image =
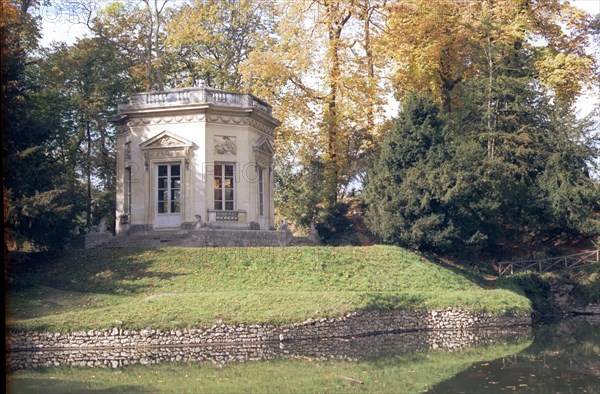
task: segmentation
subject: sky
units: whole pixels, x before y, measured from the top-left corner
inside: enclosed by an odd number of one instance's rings
[[[592,111],[600,106],[600,86],[594,86],[591,90],[582,95],[578,100],[576,106],[579,112],[579,117],[582,117],[588,114]],[[580,8],[593,15],[600,14],[600,0],[575,0],[570,3]],[[595,51],[596,57],[600,62],[600,42],[596,42],[596,48],[590,50]]]
[[[61,41],[71,45],[78,38],[84,37],[88,32],[86,25],[80,21],[78,17],[69,11],[66,6],[70,3],[69,0],[55,1],[53,6],[41,6],[39,11],[42,21],[42,38],[41,42],[42,46],[48,46],[54,41]],[[577,105],[580,117],[587,115],[595,108],[600,107],[600,86],[595,86],[579,98]],[[600,0],[573,0],[569,2],[593,15],[600,14]],[[600,42],[595,48],[589,49],[596,52],[597,59],[600,59]],[[397,113],[397,108],[391,108],[386,115],[394,117]]]

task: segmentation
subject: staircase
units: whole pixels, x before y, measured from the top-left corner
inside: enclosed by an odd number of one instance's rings
[[[168,246],[184,246],[189,236],[188,231],[174,230],[158,230],[132,235],[116,237],[113,238],[106,243],[95,247],[99,248],[156,248]]]
[[[271,247],[287,246],[293,243],[291,233],[271,230],[261,230],[227,229],[222,228],[218,229],[183,230],[179,229],[165,230],[155,230],[131,235],[114,237],[93,247],[98,248],[146,248],[150,249],[171,246],[192,247]]]

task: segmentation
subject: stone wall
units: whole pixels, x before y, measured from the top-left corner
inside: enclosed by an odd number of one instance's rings
[[[550,298],[552,306],[554,309],[554,314],[559,315],[582,314],[588,314],[592,315],[596,314],[600,314],[600,304],[596,304],[590,303],[585,305],[586,300],[582,299],[581,295],[577,292],[579,285],[575,282],[564,277],[561,277],[560,279],[550,285]]]
[[[171,231],[146,231],[133,234],[114,237],[101,245],[105,248],[156,248],[168,246],[195,247],[223,247],[246,246],[277,247],[289,245],[292,241],[293,237],[291,233],[286,231],[260,230],[249,230],[214,228],[203,228],[202,229]]]
[[[94,248],[110,241],[113,237],[112,233],[106,232],[91,232],[84,236],[84,249]]]
[[[285,246],[291,243],[292,239],[292,234],[286,231],[260,230],[249,230],[223,229],[199,229],[201,230],[190,231],[189,236],[182,241],[182,246],[200,247],[213,246],[225,247],[234,246]]]
[[[304,322],[283,326],[270,325],[218,324],[206,328],[165,330],[145,329],[138,331],[119,328],[62,333],[9,332],[6,339],[6,345],[8,350],[30,349],[128,347],[189,345],[232,344],[266,342],[281,342],[320,339],[357,337],[382,333],[424,330],[429,331],[464,330],[531,325],[531,316],[494,316],[483,313],[475,313],[451,308],[439,311],[368,311],[354,312],[342,317],[316,320],[309,319]]]
[[[588,305],[577,307],[572,308],[572,312],[576,314],[587,315],[600,315],[600,304],[588,304]]]
[[[8,353],[7,365],[10,372],[18,370],[42,367],[63,366],[117,368],[132,365],[148,365],[166,362],[171,363],[209,362],[217,364],[274,359],[280,357],[326,360],[339,359],[354,361],[435,349],[453,351],[471,346],[501,341],[517,341],[526,340],[531,337],[531,326],[525,326],[514,329],[485,329],[470,331],[416,331],[355,338],[351,340],[307,341],[284,342],[246,343],[234,345],[222,345],[120,348],[104,349],[83,348],[79,349],[22,351]]]

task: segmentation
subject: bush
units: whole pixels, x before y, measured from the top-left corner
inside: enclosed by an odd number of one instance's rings
[[[444,252],[461,249],[459,232],[453,221],[443,195],[445,191],[443,185],[445,155],[444,151],[443,122],[438,115],[439,110],[436,104],[427,97],[412,96],[405,100],[394,129],[385,139],[375,163],[369,172],[367,185],[364,193],[367,206],[367,222],[372,232],[386,242],[398,244],[421,250]]]
[[[597,266],[589,266],[591,267],[582,268],[576,272],[572,272],[568,277],[575,283],[575,287],[572,293],[583,303],[600,303],[600,273],[598,270]]]
[[[522,293],[531,300],[533,309],[543,315],[549,315],[555,313],[555,307],[552,301],[550,289],[550,282],[547,277],[545,281],[538,273],[526,271],[511,276],[498,279],[498,286]]]
[[[355,231],[352,220],[347,215],[349,207],[347,202],[338,202],[320,214],[317,219],[316,228],[320,237],[325,244],[336,245],[357,245],[360,243]]]

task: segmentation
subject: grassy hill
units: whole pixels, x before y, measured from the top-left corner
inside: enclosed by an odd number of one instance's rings
[[[15,329],[65,331],[119,326],[132,329],[148,327],[165,329],[204,326],[223,321],[234,323],[290,323],[312,318],[339,316],[354,310],[375,309],[433,309],[456,307],[496,314],[527,314],[531,312],[530,300],[514,291],[488,287],[485,281],[457,269],[447,269],[405,249],[389,246],[359,247],[218,248],[167,248],[148,250],[87,250],[66,252],[58,258],[12,265],[8,275],[9,287],[7,322],[9,328]]]

